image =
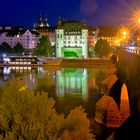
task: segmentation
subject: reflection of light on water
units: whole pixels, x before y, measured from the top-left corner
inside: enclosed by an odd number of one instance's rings
[[[15,70],[17,72],[24,73],[26,71],[30,71],[31,69],[31,67],[5,67],[4,66],[3,71],[4,76],[8,75],[7,76],[11,73],[11,70]]]
[[[23,69],[27,70],[31,70],[31,67],[19,67],[15,66],[17,67],[9,67],[13,70],[25,70]]]
[[[85,69],[79,69],[71,68],[68,68],[64,69],[60,70],[62,71],[57,71],[56,74],[56,84],[57,86],[56,91],[58,96],[65,96],[67,94],[73,94],[83,96],[81,97],[85,98],[87,94],[87,70]]]
[[[9,67],[4,67],[3,72],[4,76],[5,74],[9,74],[11,72],[11,68]]]
[[[84,70],[83,75],[87,75],[87,71],[84,67]]]
[[[34,84],[35,83],[35,79],[33,75],[31,73],[29,76],[30,81]]]
[[[3,71],[4,77],[3,76],[4,80],[8,80],[9,76],[8,78],[9,73],[10,75],[11,69],[10,67],[4,67]]]
[[[38,67],[38,72],[43,72],[43,70],[44,72],[43,67]]]

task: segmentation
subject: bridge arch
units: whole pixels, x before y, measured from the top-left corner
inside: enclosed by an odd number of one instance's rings
[[[130,103],[129,98],[128,91],[127,87],[125,83],[124,82],[121,89],[120,102],[120,123],[122,124],[130,115]]]
[[[116,91],[119,91],[117,97],[113,94],[113,90],[117,95],[117,92],[115,92],[115,87],[113,86],[110,92],[110,96],[112,96],[116,102],[118,106],[122,103],[120,102],[119,101],[119,97],[121,100],[121,88],[125,80],[125,85],[126,83],[128,93],[131,115],[116,131],[111,139],[119,140],[122,139],[140,139],[139,131],[140,127],[140,97],[140,85],[139,87],[140,79],[140,73],[139,75],[140,68],[139,63],[140,65],[140,55],[137,55],[126,51],[120,48],[118,48],[117,53],[119,57],[119,62],[114,64],[117,66],[117,76],[119,80],[117,81],[116,88],[118,85],[119,89]],[[109,140],[111,138],[107,139]],[[121,108],[120,106],[119,108]]]
[[[130,104],[131,102],[129,96],[129,91],[128,87],[127,82],[125,83],[118,79],[110,89],[109,93],[109,97],[110,95],[114,100],[118,106],[118,107],[120,111],[122,106],[120,105],[124,104],[122,103],[126,101],[128,105],[127,104],[127,109],[128,107],[130,111]]]
[[[129,98],[127,87],[125,83],[119,85],[120,87],[120,93],[114,95],[120,95],[117,97],[119,100],[119,109],[116,101],[116,97],[115,99],[109,95],[103,94],[103,95],[100,99],[96,104],[95,121],[101,124],[105,124],[107,128],[108,127],[117,128],[127,119],[128,119],[130,115],[130,111]],[[119,81],[115,82],[118,83],[118,82]]]

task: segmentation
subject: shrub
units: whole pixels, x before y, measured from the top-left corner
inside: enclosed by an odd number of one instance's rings
[[[0,107],[0,130],[1,134],[0,139],[7,140],[47,140],[64,140],[68,139],[73,140],[91,140],[92,138],[92,134],[89,127],[89,122],[84,111],[81,106],[71,111],[71,113],[67,116],[66,120],[63,114],[60,114],[56,113],[54,106],[55,102],[52,98],[48,98],[48,94],[43,92],[39,93],[35,93],[29,90],[29,89],[22,81],[18,80],[10,82],[10,83],[5,89],[3,93],[2,92]]]

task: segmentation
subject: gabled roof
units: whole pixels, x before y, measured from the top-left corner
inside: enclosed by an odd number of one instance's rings
[[[33,34],[38,35],[40,35],[39,32],[35,31],[37,30],[26,29],[15,29],[7,30],[3,29],[5,30],[0,30],[0,34],[5,33],[6,33],[8,37],[9,36],[22,35],[23,34],[28,30]]]

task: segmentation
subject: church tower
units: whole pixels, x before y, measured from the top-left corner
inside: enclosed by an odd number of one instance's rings
[[[44,20],[44,27],[49,27],[47,15],[46,17],[45,15]]]
[[[38,24],[36,25],[39,27],[43,27],[44,25],[42,19],[42,15],[40,15]]]

